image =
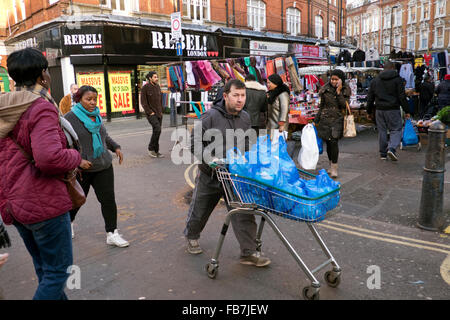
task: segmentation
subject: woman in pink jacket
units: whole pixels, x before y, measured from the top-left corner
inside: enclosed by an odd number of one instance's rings
[[[80,166],[88,167],[90,163],[82,160],[78,150],[67,148],[67,139],[61,127],[58,109],[48,91],[50,87],[50,76],[48,72],[48,62],[40,51],[28,48],[12,53],[7,60],[8,72],[15,82],[17,87],[15,92],[0,95],[0,159],[0,212],[5,224],[14,224],[23,240],[26,247],[32,257],[39,284],[33,299],[59,300],[68,298],[64,292],[65,284],[69,274],[67,269],[73,264],[69,209],[73,207],[65,183],[61,180],[65,173]]]

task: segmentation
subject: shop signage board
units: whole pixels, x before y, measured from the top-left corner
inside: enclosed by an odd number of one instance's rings
[[[115,112],[130,113],[134,111],[133,106],[132,94],[131,75],[131,71],[122,71],[116,72],[110,71],[112,72],[108,72],[108,77],[110,90],[111,108],[111,112]]]
[[[287,43],[265,42],[267,41],[250,41],[250,55],[255,55],[270,56],[278,54],[283,54],[287,53],[289,48],[289,44]]]
[[[102,27],[94,26],[84,26],[83,28],[77,29],[73,29],[66,27],[62,27],[62,39],[63,53],[64,55],[79,54],[85,54],[102,53],[104,45],[103,31]]]
[[[77,83],[80,87],[84,85],[92,86],[97,90],[98,94],[97,106],[98,106],[102,115],[105,115],[106,113],[105,88],[104,73],[102,72],[93,72],[89,73],[77,73]]]
[[[217,42],[215,36],[195,34],[185,33],[187,34],[182,34],[180,41],[184,56],[191,57],[203,57],[218,56]],[[159,54],[169,56],[175,53],[166,52],[166,50],[174,52],[176,45],[171,42],[172,36],[170,32],[151,31],[151,49],[162,52]]]

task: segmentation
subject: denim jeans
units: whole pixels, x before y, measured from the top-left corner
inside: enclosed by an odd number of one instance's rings
[[[32,300],[68,300],[64,290],[69,274],[67,270],[73,263],[72,244],[69,212],[55,218],[34,224],[25,225],[15,222],[14,224],[23,240],[27,249],[32,257],[39,284],[34,296]]]

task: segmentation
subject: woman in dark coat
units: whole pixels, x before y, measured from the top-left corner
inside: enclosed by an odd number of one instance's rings
[[[321,103],[320,101],[319,111],[314,121],[318,132],[318,136],[324,140],[327,146],[327,152],[331,168],[330,173],[333,178],[338,177],[338,160],[339,152],[338,141],[343,135],[343,131],[344,117],[343,112],[351,94],[351,90],[345,83],[345,73],[340,70],[333,70],[331,73],[331,79],[320,91]]]

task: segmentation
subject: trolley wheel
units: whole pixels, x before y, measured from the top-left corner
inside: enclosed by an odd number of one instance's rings
[[[311,286],[306,286],[308,287],[304,287],[302,291],[303,297],[306,300],[318,300],[320,299],[320,295],[319,288],[315,288]]]
[[[337,273],[333,271],[328,271],[324,274],[324,278],[328,286],[335,288],[338,287],[341,281],[341,277],[340,273]]]
[[[210,263],[208,263],[205,268],[207,272],[209,278],[214,279],[217,277],[218,271],[218,265],[214,265]]]

